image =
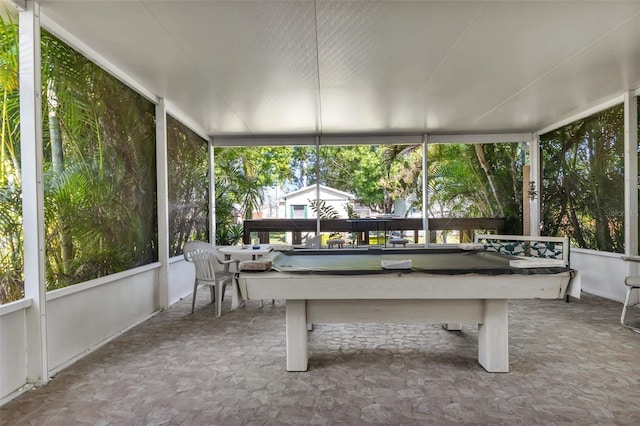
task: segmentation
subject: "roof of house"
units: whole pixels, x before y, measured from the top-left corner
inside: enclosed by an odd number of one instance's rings
[[[351,199],[355,199],[356,196],[354,194],[343,191],[330,187],[323,185],[319,185],[321,190],[322,191],[334,193],[339,198]],[[316,191],[316,185],[310,185],[283,195],[281,198],[287,199],[293,196],[298,196],[305,193],[312,193]]]

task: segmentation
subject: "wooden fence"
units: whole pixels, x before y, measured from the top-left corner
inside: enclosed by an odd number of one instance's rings
[[[419,218],[383,218],[379,219],[324,219],[320,221],[320,233],[340,232],[345,233],[356,233],[358,237],[358,243],[368,244],[369,232],[383,232],[387,233],[396,231],[402,233],[409,231],[413,231],[414,242],[418,242],[419,231],[423,230],[423,220]],[[261,243],[270,243],[270,232],[291,232],[294,245],[302,244],[302,233],[315,233],[317,225],[316,219],[257,219],[257,220],[244,220],[243,244],[250,244],[253,233],[257,233]],[[468,242],[473,241],[475,232],[479,230],[483,233],[490,232],[500,234],[504,229],[506,221],[502,218],[429,218],[429,231],[457,230],[460,234],[461,242]],[[435,232],[431,232],[430,240],[435,240]]]

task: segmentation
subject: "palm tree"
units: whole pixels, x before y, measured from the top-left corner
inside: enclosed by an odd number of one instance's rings
[[[541,137],[543,160],[544,187],[542,203],[543,211],[544,233],[549,235],[568,234],[577,247],[614,252],[624,252],[624,196],[623,111],[623,106],[619,105],[575,123],[571,124]]]
[[[169,234],[170,256],[176,256],[182,254],[182,249],[185,243],[190,240],[208,240],[208,227],[209,199],[208,176],[209,168],[207,142],[185,126],[169,115],[167,121],[168,181],[169,201],[170,205],[169,216]]]
[[[235,244],[241,237],[241,227],[238,223],[239,219],[251,219],[253,212],[259,210],[264,198],[263,188],[259,181],[259,176],[255,173],[258,168],[255,162],[246,161],[247,157],[241,156],[242,153],[235,149],[216,149],[215,177],[216,209],[216,231],[218,243],[222,245]]]
[[[155,211],[155,156],[154,109],[153,105],[59,40],[43,30],[42,38],[44,111],[43,116],[49,119],[44,129],[45,213],[47,251],[47,288],[52,289],[106,275],[150,262],[157,258]]]
[[[429,144],[428,180],[430,208],[440,210],[431,212],[432,216],[485,217],[499,216],[507,218],[507,232],[520,233],[522,225],[522,169],[524,158],[516,143],[503,143],[499,144],[488,144],[480,147],[464,144]]]
[[[20,148],[18,70],[18,28],[10,15],[5,17],[0,13],[0,113],[2,120],[0,127],[0,268],[2,272],[0,276],[0,304],[7,303],[24,297],[23,264],[23,244],[22,221]]]

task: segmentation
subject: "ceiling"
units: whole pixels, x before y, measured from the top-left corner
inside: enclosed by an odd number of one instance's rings
[[[209,135],[263,135],[330,134],[365,135],[427,133],[436,134],[459,133],[532,132],[640,86],[640,1],[189,1],[100,1],[40,0],[44,26],[64,29],[62,38],[76,38],[152,94],[165,99],[170,108]]]

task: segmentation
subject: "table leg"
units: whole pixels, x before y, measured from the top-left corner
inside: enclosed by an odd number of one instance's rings
[[[461,331],[462,329],[462,324],[458,323],[448,323],[442,325],[443,328],[448,331]]]
[[[387,245],[387,232],[388,234],[387,226],[387,222],[384,222],[383,226],[384,230],[383,236],[384,246],[386,249]]]
[[[306,300],[286,300],[286,343],[287,371],[306,371],[308,367],[307,336],[306,305]]]
[[[489,372],[509,372],[508,327],[508,308],[506,299],[490,299],[483,301],[483,323],[479,325],[478,336],[478,362]]]
[[[360,242],[360,236],[358,232],[357,233],[357,228],[353,222],[352,221],[351,226],[352,242],[354,238],[355,240],[355,244],[354,244],[356,248],[359,246]]]
[[[241,296],[239,288],[238,278],[238,274],[236,273],[232,280],[232,293],[231,310],[233,310],[237,309],[240,305]]]
[[[237,309],[240,304],[240,295],[239,288],[237,280],[237,276],[231,280],[232,288],[232,293],[231,310]],[[231,254],[225,252],[224,256],[224,260],[227,261],[231,259]],[[224,263],[224,271],[229,272],[230,267],[228,263]]]
[[[253,262],[262,256],[259,254],[253,254],[252,257]],[[260,308],[262,308],[264,307],[264,303],[262,299],[260,301]]]

